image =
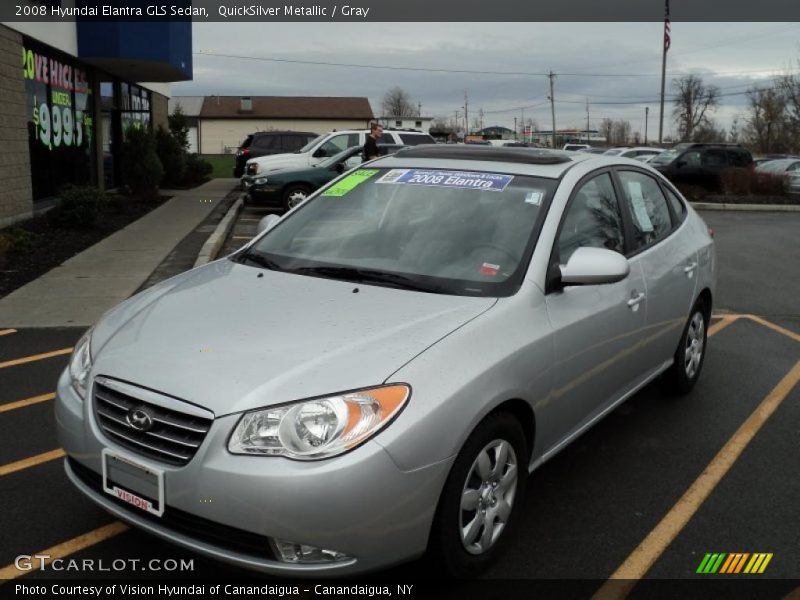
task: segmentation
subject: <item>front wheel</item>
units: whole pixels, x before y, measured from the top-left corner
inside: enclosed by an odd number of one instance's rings
[[[686,394],[690,392],[698,380],[704,361],[706,350],[708,323],[708,317],[707,310],[703,301],[698,299],[690,314],[674,357],[674,362],[665,375],[665,381],[670,389],[677,394]]]
[[[284,191],[283,198],[283,206],[285,211],[289,211],[306,200],[311,191],[307,186],[298,184],[290,186]]]
[[[525,492],[527,473],[527,452],[525,439],[520,422],[510,413],[498,413],[487,417],[471,434],[454,463],[441,496],[431,535],[430,551],[436,564],[452,576],[462,578],[471,576],[488,565],[500,553],[513,525]]]

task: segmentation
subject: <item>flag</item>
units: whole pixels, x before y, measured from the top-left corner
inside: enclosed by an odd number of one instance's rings
[[[671,43],[671,39],[670,35],[671,31],[671,27],[669,15],[669,0],[665,0],[665,9],[664,32],[664,50],[665,52],[669,50]]]

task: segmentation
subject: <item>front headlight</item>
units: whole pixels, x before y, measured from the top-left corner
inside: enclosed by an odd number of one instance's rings
[[[92,331],[90,328],[81,338],[74,347],[70,360],[68,369],[72,386],[81,398],[85,398],[89,375],[92,366],[91,345],[91,335]]]
[[[254,180],[254,185],[262,185],[267,183],[269,178],[265,177],[259,177]]]
[[[394,384],[297,402],[291,404],[252,411],[244,414],[233,431],[228,444],[229,451],[235,454],[282,456],[302,460],[309,460],[333,457],[358,446],[383,428],[407,403],[411,390],[407,384]]]

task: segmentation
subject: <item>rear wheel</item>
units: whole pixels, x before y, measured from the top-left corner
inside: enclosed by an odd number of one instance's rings
[[[675,354],[673,364],[665,375],[665,381],[670,389],[677,394],[686,394],[690,392],[698,380],[701,371],[705,356],[707,338],[708,320],[707,310],[704,301],[699,299],[693,308],[686,324],[678,347]]]
[[[487,566],[500,553],[512,527],[525,491],[527,475],[527,452],[524,434],[518,420],[509,413],[497,413],[486,418],[469,437],[453,465],[441,497],[431,535],[430,552],[438,568],[455,577],[468,577]]]
[[[283,198],[283,206],[286,211],[290,210],[304,201],[311,192],[310,188],[308,186],[300,184],[295,184],[290,186],[284,191]]]

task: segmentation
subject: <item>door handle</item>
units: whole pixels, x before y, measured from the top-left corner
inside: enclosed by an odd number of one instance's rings
[[[696,262],[692,262],[685,267],[684,270],[685,273],[689,274],[697,267],[697,263]]]
[[[631,298],[627,301],[627,305],[632,308],[637,306],[645,297],[645,293],[641,292],[637,293],[634,291]]]

